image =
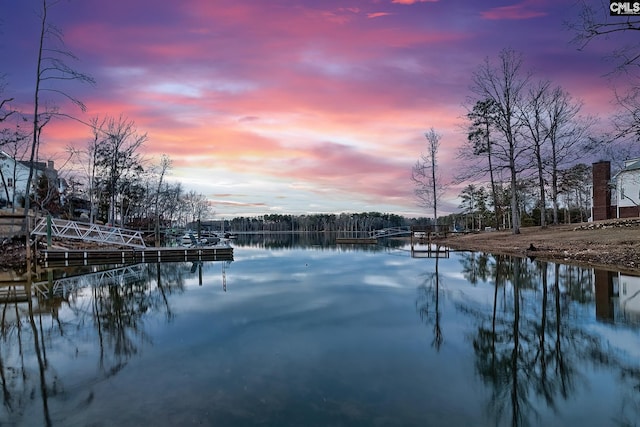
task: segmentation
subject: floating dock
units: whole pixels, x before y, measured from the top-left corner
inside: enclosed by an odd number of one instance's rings
[[[336,238],[336,244],[377,244],[377,239],[375,238]]]
[[[42,267],[91,265],[100,264],[123,264],[146,263],[192,261],[233,261],[233,248],[228,246],[215,247],[173,248],[118,249],[80,250],[43,250],[39,252],[38,262]]]

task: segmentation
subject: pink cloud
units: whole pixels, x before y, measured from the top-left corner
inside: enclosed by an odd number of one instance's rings
[[[397,4],[411,5],[416,3],[425,2],[437,2],[440,0],[392,0],[392,3]]]
[[[352,191],[366,195],[374,200],[378,197],[405,197],[412,192],[407,186],[410,170],[410,164],[404,164],[394,159],[375,156],[352,147],[337,143],[325,142],[301,150],[301,155],[291,160],[287,168],[281,171],[289,179],[314,183],[318,189],[329,188],[333,191],[347,192]]]
[[[520,3],[508,6],[497,7],[481,12],[481,18],[489,20],[521,20],[542,17],[547,15],[547,12],[535,10],[536,6],[540,6],[541,1],[535,0],[526,0]]]
[[[253,202],[255,203],[247,202],[242,202],[226,200],[221,200],[215,199],[217,200],[212,200],[212,203],[217,206],[225,206],[235,208],[241,208],[239,207],[246,208],[248,207],[253,208],[268,208],[267,204],[263,202]]]
[[[386,12],[372,12],[374,13],[369,13],[368,12],[367,17],[371,19],[387,16],[391,15],[390,13]]]
[[[609,109],[606,82],[597,83],[608,64],[599,66],[587,52],[576,53],[562,41],[562,32],[554,27],[566,7],[546,1],[516,0],[521,3],[480,11],[487,2],[429,2],[430,14],[416,14],[412,7],[391,6],[427,3],[419,0],[356,2],[357,8],[340,7],[340,2],[302,1],[252,2],[193,0],[177,3],[166,2],[150,8],[150,0],[135,0],[129,9],[119,0],[92,5],[80,2],[63,25],[66,43],[80,59],[79,68],[91,72],[98,81],[97,89],[70,87],[90,108],[83,121],[97,115],[124,115],[134,120],[141,132],[149,133],[146,155],[168,154],[187,177],[191,167],[212,182],[234,182],[207,192],[231,206],[235,203],[268,208],[287,191],[264,191],[253,198],[232,185],[253,180],[261,182],[301,182],[300,190],[328,200],[334,198],[346,206],[366,200],[371,206],[391,200],[399,206],[414,206],[409,170],[424,147],[423,132],[431,126],[444,133],[441,163],[445,172],[455,172],[457,147],[465,138],[459,123],[472,72],[486,56],[494,57],[503,46],[507,31],[516,48],[526,47],[524,58],[541,71],[540,76],[564,85],[594,113]],[[91,135],[88,128],[73,121],[55,121],[44,129],[42,153],[60,160],[68,143],[83,147]],[[7,53],[9,72],[23,55]],[[494,19],[521,20],[495,26]],[[547,17],[527,23],[526,18]],[[21,52],[31,51],[21,43]],[[62,111],[69,111],[63,99]]]

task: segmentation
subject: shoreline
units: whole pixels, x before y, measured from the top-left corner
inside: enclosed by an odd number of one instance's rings
[[[466,234],[452,234],[432,240],[432,242],[447,246],[453,250],[490,253],[533,258],[544,261],[557,262],[607,270],[625,272],[640,276],[640,218],[631,218],[583,223],[521,228],[521,234],[513,235],[510,230],[488,231]],[[25,252],[24,242],[7,239],[2,244],[0,258],[0,269],[5,270],[18,270],[26,268],[24,256]],[[532,245],[535,250],[529,250]]]
[[[531,257],[539,260],[564,263],[601,269],[640,274],[640,217],[630,219],[610,220],[587,223],[522,228],[520,234],[513,235],[510,230],[502,231],[489,231],[463,235],[451,235],[437,240],[452,249],[479,252],[484,252],[524,257]]]

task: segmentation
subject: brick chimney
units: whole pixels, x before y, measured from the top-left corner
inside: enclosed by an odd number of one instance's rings
[[[611,194],[609,185],[611,177],[610,161],[601,161],[592,164],[592,188],[593,200],[592,217],[593,221],[602,220],[611,218],[610,214],[611,208]]]

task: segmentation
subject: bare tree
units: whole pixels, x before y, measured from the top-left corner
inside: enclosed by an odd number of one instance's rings
[[[87,143],[86,149],[78,149],[70,145],[65,148],[72,164],[72,168],[76,175],[74,180],[77,185],[84,185],[86,190],[84,190],[83,195],[89,202],[89,223],[95,223],[96,199],[99,198],[96,182],[98,146],[104,140],[105,136],[102,132],[106,125],[106,119],[100,120],[97,116],[90,120],[89,126],[91,130],[91,138]]]
[[[565,195],[567,216],[565,218],[566,223],[572,222],[570,216],[570,211],[572,207],[578,210],[580,221],[584,221],[588,216],[588,212],[590,205],[590,185],[592,173],[591,166],[585,164],[579,163],[565,170],[559,170],[559,185],[560,193]]]
[[[476,94],[479,100],[490,100],[495,103],[496,111],[494,124],[502,139],[493,146],[497,149],[496,156],[505,162],[510,173],[510,181],[513,190],[517,188],[518,175],[521,167],[520,158],[525,150],[519,134],[522,125],[518,108],[530,76],[522,73],[522,56],[511,49],[504,49],[499,56],[499,63],[495,67],[487,58],[473,76],[472,92]],[[518,213],[518,201],[516,191],[512,191],[511,201],[512,221],[512,234],[520,234],[520,219]]]
[[[8,104],[14,99],[12,98],[0,98],[0,124],[6,121],[15,111],[7,108]],[[0,130],[0,147],[4,147],[10,140],[9,135],[11,131],[3,126]],[[1,181],[3,185],[7,202],[8,204],[10,201],[10,197],[7,184],[2,168],[0,168],[0,175]],[[6,86],[3,80],[4,80],[4,76],[0,76],[0,92],[1,94]]]
[[[83,111],[87,110],[82,102],[68,93],[56,87],[54,83],[73,80],[92,84],[96,81],[88,75],[78,72],[68,65],[65,61],[78,59],[64,45],[63,34],[60,29],[51,24],[48,19],[49,8],[55,5],[58,1],[50,2],[42,0],[42,8],[40,18],[40,25],[33,105],[33,122],[32,139],[30,155],[30,171],[27,181],[24,213],[25,217],[24,226],[27,242],[27,262],[30,262],[31,255],[28,242],[30,233],[29,215],[30,205],[29,192],[31,188],[34,174],[34,166],[39,148],[41,131],[51,118],[52,114],[58,113],[54,110],[42,111],[40,105],[41,97],[45,91],[60,95],[73,103]]]
[[[203,194],[196,193],[195,191],[191,190],[184,195],[183,200],[183,205],[186,212],[187,218],[191,220],[194,223],[206,217],[211,213],[211,209],[207,199]]]
[[[154,210],[155,212],[155,241],[156,247],[160,246],[160,219],[159,204],[160,194],[163,182],[165,175],[171,167],[172,163],[170,158],[165,154],[163,154],[160,161],[159,168],[159,172],[158,183],[155,194]]]
[[[588,133],[592,125],[596,122],[595,118],[589,117],[580,117],[582,103],[574,100],[569,93],[558,86],[551,92],[547,108],[548,137],[550,150],[549,157],[547,161],[551,180],[551,197],[553,205],[553,224],[559,224],[558,216],[559,204],[558,200],[559,190],[559,169],[573,163],[583,155],[586,150],[591,150],[588,140]]]
[[[588,141],[588,131],[596,119],[580,117],[581,103],[574,101],[570,94],[560,87],[552,88],[549,81],[541,81],[530,88],[521,112],[522,121],[526,130],[525,134],[531,148],[532,165],[536,172],[539,196],[540,216],[540,226],[545,227],[547,223],[546,218],[546,193],[550,188],[553,207],[553,223],[558,224],[558,169],[569,166],[592,149]]]
[[[608,149],[607,155],[613,158],[624,159],[638,154],[638,147],[624,143],[627,138],[633,138],[636,142],[640,140],[640,42],[637,36],[640,29],[640,15],[624,16],[610,16],[610,3],[604,0],[594,1],[580,0],[580,12],[576,20],[568,23],[568,27],[575,32],[573,41],[581,51],[597,40],[610,38],[615,39],[617,48],[610,53],[610,61],[613,65],[612,71],[608,74],[608,78],[620,77],[624,87],[615,89],[615,100],[619,107],[613,118],[614,133],[610,136],[604,137]],[[623,144],[614,144],[621,141]]]
[[[548,95],[550,83],[547,81],[540,81],[536,85],[529,88],[528,95],[520,112],[522,121],[530,146],[533,158],[533,165],[536,171],[539,196],[540,218],[540,224],[542,228],[546,227],[546,194],[545,189],[544,150],[549,138],[548,130],[549,126],[546,122],[547,116],[546,112],[548,105]]]
[[[0,179],[2,183],[7,203],[11,205],[12,212],[15,212],[16,206],[16,199],[19,194],[17,191],[18,186],[17,183],[19,180],[17,174],[17,162],[25,157],[28,149],[27,144],[28,134],[21,129],[19,124],[16,124],[15,129],[7,128],[3,128],[0,132],[0,144],[4,152],[8,154],[11,158],[12,167],[8,170],[4,171],[0,167]],[[9,192],[9,179],[12,183],[13,191]]]
[[[437,155],[439,149],[441,136],[432,127],[425,135],[427,142],[427,154],[421,154],[420,158],[413,167],[412,172],[412,179],[415,185],[415,193],[421,205],[425,207],[431,207],[433,210],[434,222],[437,228],[437,204],[444,191],[444,187],[438,171]]]
[[[572,41],[581,49],[585,48],[596,39],[617,35],[620,40],[623,35],[629,35],[627,44],[619,44],[619,48],[611,53],[616,63],[615,71],[627,72],[640,66],[640,43],[633,32],[640,31],[640,15],[610,17],[610,2],[603,0],[593,1],[581,0],[579,8],[580,12],[576,20],[568,23],[568,27],[576,33]]]
[[[482,221],[485,217],[487,212],[487,194],[483,186],[478,186],[473,184],[469,184],[463,189],[459,195],[461,202],[459,206],[463,211],[464,214],[471,217],[471,228],[467,224],[467,220],[465,217],[465,229],[482,229]]]
[[[14,98],[3,98],[5,99],[0,98],[0,123],[6,121],[11,115],[15,113],[15,110],[8,108],[10,102],[14,100]],[[6,85],[4,81],[4,76],[0,76],[0,93],[4,92]]]
[[[180,222],[182,200],[183,196],[183,189],[181,183],[177,182],[173,184],[166,184],[166,189],[163,193],[162,204],[162,212],[167,213],[167,217],[172,223],[176,222]]]
[[[90,210],[89,217],[92,224],[95,222],[95,204],[96,196],[95,198],[96,178],[96,168],[98,152],[98,143],[101,139],[98,130],[100,127],[98,122],[99,120],[97,117],[92,120],[92,133],[93,139],[89,141],[87,150],[88,166],[87,174],[89,178],[89,187],[88,194],[90,202]]]
[[[108,222],[114,224],[117,217],[116,209],[120,196],[124,194],[127,188],[142,171],[142,159],[137,150],[147,141],[147,135],[138,133],[134,122],[121,115],[117,118],[110,118],[102,121],[102,127],[98,128],[98,135],[105,135],[96,145],[96,159],[95,163],[97,174],[101,178],[102,189],[109,198]],[[125,220],[121,214],[121,223]]]
[[[15,130],[4,125],[17,110],[10,108],[9,104],[15,98],[0,98],[0,125],[3,125],[0,129],[0,146],[5,152],[9,148],[13,148],[16,153],[18,151],[18,147],[27,137],[19,127],[19,124],[15,125]],[[9,193],[9,187],[5,173],[0,167],[0,179],[3,186],[6,201],[15,209],[14,203],[15,197],[15,190],[11,196]],[[4,81],[4,76],[0,76],[0,94],[4,91],[6,84]],[[12,171],[12,175],[11,179],[15,182],[15,178],[16,169],[14,164]],[[13,158],[18,159],[15,155]]]

